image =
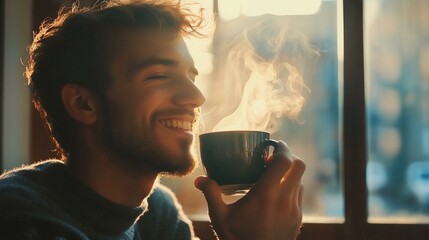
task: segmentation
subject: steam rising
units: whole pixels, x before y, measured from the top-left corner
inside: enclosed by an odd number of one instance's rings
[[[315,50],[311,48],[305,36],[299,32],[288,29],[283,23],[270,21],[271,22],[262,21],[250,27],[230,43],[226,60],[223,67],[224,73],[216,81],[216,90],[209,99],[214,99],[212,105],[211,118],[222,119],[213,127],[212,131],[231,130],[265,130],[272,133],[278,130],[282,118],[287,117],[293,119],[297,118],[305,102],[302,90],[309,90],[305,85],[300,69],[304,63],[304,58],[316,54]]]

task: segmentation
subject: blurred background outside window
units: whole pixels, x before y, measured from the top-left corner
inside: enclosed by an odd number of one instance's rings
[[[365,0],[364,5],[365,53],[367,124],[368,148],[367,175],[369,218],[369,222],[429,222],[429,12],[429,1],[421,0]]]
[[[307,163],[307,169],[304,180],[306,194],[304,208],[306,221],[341,222],[343,218],[343,201],[340,178],[340,152],[341,146],[339,118],[341,114],[339,107],[338,49],[342,46],[338,45],[337,2],[329,0],[293,1],[239,1],[219,0],[217,9],[219,13],[213,38],[202,41],[191,41],[189,45],[197,66],[202,73],[197,82],[207,97],[207,101],[202,110],[205,132],[224,130],[245,129],[257,129],[271,132],[272,138],[284,140],[290,145],[291,149]],[[207,211],[205,201],[201,193],[193,189],[193,181],[196,175],[205,174],[201,165],[196,173],[182,181],[172,178],[163,178],[162,182],[173,188],[187,213],[195,219],[205,219]],[[204,1],[205,6],[212,7],[213,1]]]

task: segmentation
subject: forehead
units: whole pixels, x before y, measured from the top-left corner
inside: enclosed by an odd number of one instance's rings
[[[193,62],[187,47],[182,37],[177,34],[158,30],[140,29],[127,29],[125,30],[116,30],[111,33],[106,45],[108,62],[113,63],[119,61],[141,61],[145,59],[158,58],[166,58],[178,61],[182,61]]]

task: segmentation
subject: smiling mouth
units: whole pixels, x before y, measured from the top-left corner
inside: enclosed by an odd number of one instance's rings
[[[162,120],[160,121],[161,125],[162,125],[168,128],[178,129],[187,131],[191,131],[192,129],[192,122],[180,120],[172,119],[174,120]]]

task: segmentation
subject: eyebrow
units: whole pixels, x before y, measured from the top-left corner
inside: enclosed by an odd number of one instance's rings
[[[178,64],[179,63],[175,60],[166,58],[150,58],[142,61],[138,61],[134,62],[130,65],[128,73],[131,75],[133,75],[137,72],[141,70],[149,67],[155,65],[173,66],[177,66]],[[191,71],[197,75],[200,73],[198,71],[193,65]]]
[[[171,59],[157,58],[150,58],[142,61],[137,61],[130,64],[129,69],[129,74],[132,75],[139,71],[139,70],[144,69],[150,66],[154,65],[158,65],[173,66],[177,65],[177,62]]]

